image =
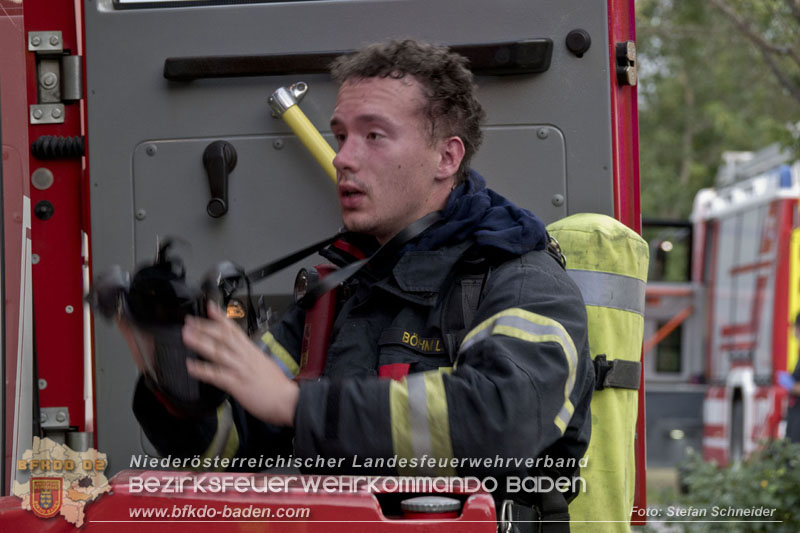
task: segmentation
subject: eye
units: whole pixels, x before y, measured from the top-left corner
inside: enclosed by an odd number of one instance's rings
[[[341,145],[345,142],[346,136],[343,134],[335,134],[334,137],[339,146],[341,147]]]
[[[380,139],[384,137],[381,133],[373,131],[367,134],[367,139],[370,140],[376,140]]]

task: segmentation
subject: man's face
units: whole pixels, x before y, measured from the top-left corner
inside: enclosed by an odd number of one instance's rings
[[[429,124],[422,112],[423,95],[420,83],[411,76],[402,79],[386,78],[363,78],[348,80],[341,86],[331,121],[331,128],[340,148],[333,162],[337,172],[338,190],[344,224],[347,229],[375,236],[382,244],[410,223],[444,206],[452,184],[451,168],[441,163],[447,159],[446,141],[430,142]]]

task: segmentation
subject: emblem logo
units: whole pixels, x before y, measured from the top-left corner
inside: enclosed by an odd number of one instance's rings
[[[37,517],[50,518],[59,514],[68,522],[79,528],[83,525],[85,517],[84,510],[88,503],[94,501],[111,490],[111,485],[103,473],[107,465],[107,456],[92,448],[78,453],[67,446],[46,438],[34,436],[32,448],[24,452],[16,461],[17,479],[13,480],[11,493],[20,499],[22,508],[33,512]]]
[[[62,507],[62,478],[56,478],[40,477],[30,479],[30,502],[32,511],[38,516],[42,518],[48,518],[56,515]]]

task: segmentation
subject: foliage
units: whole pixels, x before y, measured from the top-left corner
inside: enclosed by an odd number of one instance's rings
[[[800,104],[800,31],[800,0],[760,0],[755,2],[751,0],[711,0],[712,5],[725,15],[733,24],[740,34],[750,41],[762,56],[765,64],[785,90]]]
[[[688,488],[688,492],[681,500],[682,508],[708,509],[706,516],[702,519],[714,522],[686,524],[681,525],[685,531],[780,532],[800,532],[800,469],[800,444],[793,444],[786,440],[776,440],[766,444],[746,460],[721,469],[713,462],[705,462],[694,452],[681,469],[686,473],[683,480]],[[719,508],[747,509],[763,507],[776,510],[772,517],[760,517],[766,522],[756,523],[757,517],[727,518],[713,518],[712,511],[715,506]]]
[[[640,164],[643,217],[686,218],[691,211],[693,197],[700,188],[712,186],[724,150],[758,150],[774,142],[787,142],[787,126],[800,120],[800,104],[778,80],[765,62],[764,57],[749,39],[741,37],[736,26],[727,15],[709,3],[692,0],[637,0],[637,44],[640,73],[639,80]],[[742,3],[762,4],[789,1],[780,0],[742,0]],[[799,25],[795,23],[795,40],[800,40]]]

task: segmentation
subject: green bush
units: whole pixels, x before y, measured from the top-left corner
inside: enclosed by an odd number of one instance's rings
[[[680,469],[684,472],[683,482],[688,489],[687,493],[680,498],[680,506],[684,509],[706,509],[706,516],[694,519],[713,521],[704,523],[681,524],[685,531],[786,532],[800,532],[800,444],[793,444],[785,440],[776,440],[764,444],[762,448],[747,459],[721,469],[715,462],[705,462],[694,452]],[[771,517],[731,517],[713,516],[713,509],[775,509]],[[771,520],[776,522],[754,522],[754,520]],[[673,524],[680,523],[676,518]]]

